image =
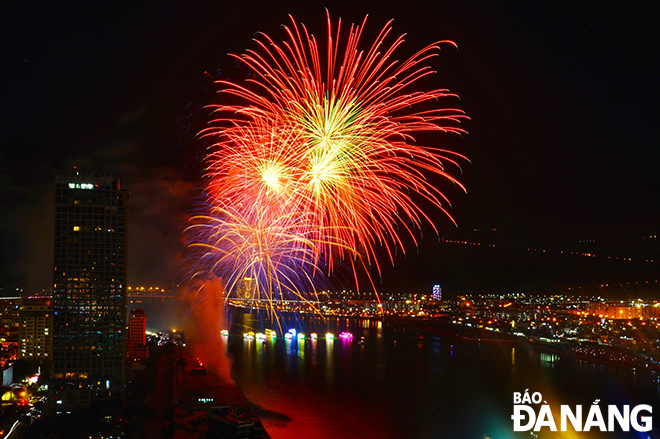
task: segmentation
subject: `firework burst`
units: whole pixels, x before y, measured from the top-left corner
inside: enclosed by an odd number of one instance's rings
[[[434,173],[463,189],[462,185],[444,167],[466,158],[451,151],[415,143],[414,133],[427,132],[464,133],[458,124],[467,116],[456,108],[437,107],[437,103],[456,96],[443,89],[416,91],[413,85],[433,72],[427,63],[448,40],[429,45],[401,63],[393,55],[403,42],[403,35],[386,44],[392,30],[388,22],[368,49],[359,48],[366,19],[361,25],[351,25],[344,38],[340,19],[334,32],[329,14],[327,20],[327,45],[322,49],[306,27],[291,20],[291,26],[285,26],[286,37],[280,44],[262,33],[256,40],[257,48],[236,56],[252,73],[244,85],[220,80],[221,93],[238,98],[239,104],[215,104],[211,126],[200,134],[214,139],[207,158],[208,194],[212,212],[193,227],[213,271],[220,270],[230,291],[243,277],[259,278],[265,293],[272,300],[281,289],[294,291],[296,283],[313,286],[314,277],[333,268],[335,258],[362,264],[378,263],[375,249],[384,247],[392,260],[395,247],[404,250],[399,232],[401,228],[415,240],[414,230],[425,221],[433,223],[412,197],[422,196],[444,212],[449,200],[425,176]]]
[[[193,223],[187,230],[191,237],[197,258],[201,261],[204,272],[221,273],[224,281],[227,298],[262,300],[270,303],[275,300],[302,298],[304,293],[312,290],[313,284],[312,280],[317,270],[314,260],[316,254],[314,244],[301,233],[302,228],[308,225],[296,218],[294,223],[293,215],[284,213],[278,217],[262,209],[238,207],[213,207],[209,215],[202,215],[192,218]]]

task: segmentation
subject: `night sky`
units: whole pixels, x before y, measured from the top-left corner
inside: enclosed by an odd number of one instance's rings
[[[547,291],[576,285],[658,279],[659,263],[622,265],[562,257],[536,256],[526,248],[543,248],[552,251],[591,251],[600,254],[660,259],[658,240],[660,202],[660,123],[660,43],[655,14],[649,7],[593,2],[570,3],[435,1],[412,0],[404,2],[194,2],[188,1],[94,2],[60,5],[50,2],[14,2],[0,17],[2,28],[0,191],[0,287],[37,291],[52,284],[53,198],[55,172],[76,166],[82,171],[114,173],[131,193],[129,236],[129,284],[166,285],[184,277],[182,230],[199,186],[200,162],[204,146],[194,138],[206,117],[204,106],[215,100],[213,79],[241,80],[241,69],[228,55],[249,49],[254,32],[262,31],[279,40],[285,36],[279,27],[291,14],[321,35],[325,30],[325,8],[348,24],[369,15],[364,45],[393,17],[394,34],[408,34],[398,58],[404,58],[433,41],[448,39],[458,43],[458,50],[447,47],[431,63],[438,72],[425,86],[448,88],[462,99],[456,104],[470,115],[466,136],[432,137],[435,141],[471,158],[460,177],[469,193],[441,185],[454,204],[450,211],[459,225],[458,231],[440,212],[430,211],[443,239],[498,244],[494,250],[440,242],[430,227],[424,228],[419,250],[409,245],[407,257],[397,256],[394,268],[385,260],[382,291],[429,291],[433,283],[441,283],[454,293],[477,291]]]

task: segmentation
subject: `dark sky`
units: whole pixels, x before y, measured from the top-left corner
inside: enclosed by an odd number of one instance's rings
[[[304,2],[205,1],[77,2],[68,5],[51,2],[14,2],[2,15],[0,88],[2,105],[0,167],[0,288],[21,287],[32,293],[52,283],[53,183],[55,171],[72,168],[118,174],[131,194],[129,249],[129,282],[160,285],[181,280],[182,231],[190,197],[197,193],[201,145],[193,138],[205,116],[202,106],[214,100],[212,78],[231,78],[240,71],[226,53],[240,53],[250,47],[254,33],[262,30],[276,39],[284,38],[280,27],[290,14],[322,35],[326,5],[333,17],[356,23],[369,13],[365,44],[392,17],[396,34],[407,33],[401,59],[435,40],[450,39],[458,43],[459,51],[447,48],[431,62],[438,72],[429,85],[448,88],[462,97],[459,105],[471,116],[464,138],[433,138],[470,157],[461,179],[469,189],[466,195],[451,187],[445,188],[454,205],[451,212],[459,224],[458,232],[440,213],[433,213],[442,238],[500,243],[500,254],[487,254],[440,243],[431,229],[425,230],[418,255],[414,247],[385,272],[382,290],[427,290],[434,282],[447,282],[457,292],[496,285],[509,290],[533,284],[557,286],[557,276],[546,282],[548,272],[557,272],[574,282],[600,282],[604,267],[569,270],[574,262],[559,260],[530,262],[524,251],[530,246],[584,251],[578,241],[596,238],[601,252],[657,256],[658,245],[640,239],[658,232],[660,213],[659,139],[660,43],[653,10],[644,6],[589,2],[499,2],[412,0],[404,2],[360,1],[323,3],[308,0]],[[657,265],[617,275],[620,279],[647,278],[660,271]]]

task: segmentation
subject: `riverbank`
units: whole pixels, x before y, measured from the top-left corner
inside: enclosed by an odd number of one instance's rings
[[[656,372],[655,368],[640,357],[622,349],[604,345],[586,344],[576,345],[564,343],[551,344],[528,338],[500,332],[494,332],[481,328],[458,325],[445,321],[427,319],[407,318],[387,318],[388,323],[415,330],[428,335],[439,337],[443,339],[470,342],[493,342],[503,344],[520,345],[526,348],[550,354],[567,356],[579,360],[629,370],[646,370]]]
[[[258,439],[271,439],[261,421],[237,384],[229,378],[223,378],[219,372],[204,364],[189,351],[179,347],[176,352],[175,364],[176,366],[175,389],[176,400],[173,408],[172,415],[175,430],[172,439],[195,439],[199,437],[248,437]]]

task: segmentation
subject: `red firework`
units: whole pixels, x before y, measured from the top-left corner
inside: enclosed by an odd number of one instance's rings
[[[253,72],[245,85],[218,80],[222,93],[238,97],[241,104],[221,104],[213,106],[216,117],[202,136],[217,136],[207,159],[212,204],[243,206],[271,213],[273,218],[292,215],[314,220],[290,223],[291,231],[315,243],[316,260],[323,259],[331,271],[335,257],[377,264],[375,249],[381,245],[393,259],[393,248],[404,248],[398,229],[403,229],[415,239],[414,228],[420,228],[423,220],[433,223],[412,198],[413,192],[430,201],[444,212],[448,201],[444,194],[427,180],[426,173],[439,175],[464,190],[460,182],[446,171],[445,164],[458,165],[456,160],[466,158],[452,151],[416,144],[413,135],[418,132],[464,133],[458,124],[467,117],[460,109],[439,107],[437,103],[456,96],[444,89],[414,90],[415,83],[434,72],[427,63],[447,41],[431,44],[400,64],[393,55],[403,42],[403,35],[386,45],[391,29],[389,21],[368,49],[362,51],[360,44],[366,18],[361,25],[350,25],[345,43],[339,43],[342,32],[340,19],[334,33],[329,14],[327,20],[327,44],[323,53],[314,36],[291,18],[291,27],[285,27],[286,39],[279,43],[262,33],[256,40],[257,48],[236,57]]]

